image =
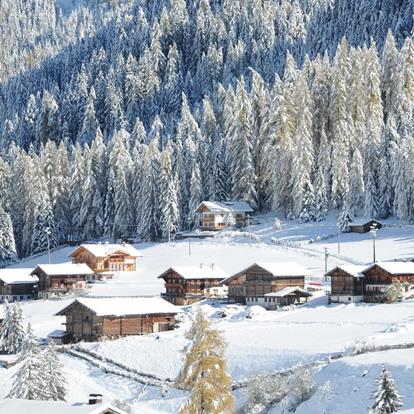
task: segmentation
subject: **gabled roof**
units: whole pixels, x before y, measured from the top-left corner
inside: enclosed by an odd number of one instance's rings
[[[413,274],[414,276],[414,263],[412,262],[398,261],[395,261],[391,262],[377,262],[365,268],[366,269],[362,272],[365,273],[371,269],[375,266],[377,266],[381,268],[387,272],[392,275],[395,274]]]
[[[271,274],[274,278],[287,277],[292,277],[309,276],[312,274],[309,270],[294,262],[257,262],[247,268],[243,270],[238,272],[237,274],[233,275],[221,282],[221,284],[226,284],[243,273],[247,271],[256,266],[261,268]]]
[[[164,278],[171,270],[177,273],[184,279],[189,279],[187,280],[196,279],[220,279],[225,280],[229,275],[225,271],[220,268],[216,266],[202,265],[198,266],[175,266],[171,267],[160,275],[158,278]]]
[[[116,414],[128,414],[124,411],[114,407],[109,404],[105,403],[94,405],[83,404],[75,405],[59,401],[46,401],[34,400],[12,399],[0,400],[0,413],[19,414],[67,414],[102,414],[107,411]]]
[[[202,201],[198,207],[197,210],[203,205],[212,212],[222,213],[237,212],[252,212],[254,211],[248,203],[244,201],[226,201],[222,202],[212,201]]]
[[[81,248],[85,248],[87,250],[96,257],[105,257],[116,252],[120,251],[133,257],[141,257],[144,255],[130,244],[119,244],[99,243],[96,244],[83,244],[75,248],[68,256],[71,257]]]
[[[6,268],[4,269],[0,269],[0,281],[2,281],[6,284],[24,284],[33,283],[33,284],[38,282],[37,276],[31,275],[32,269],[30,268]]]
[[[299,287],[287,287],[278,291],[269,293],[264,295],[266,297],[278,297],[280,298],[288,296],[292,294],[296,294],[301,296],[304,297],[309,297],[313,296],[311,293]]]
[[[61,315],[65,315],[66,312],[73,304],[78,303],[88,308],[98,316],[129,316],[138,315],[161,314],[174,314],[182,312],[181,309],[161,298],[157,297],[111,297],[107,298],[77,298],[67,306],[56,314],[57,316]]]
[[[349,225],[352,226],[362,226],[368,224],[372,222],[376,223],[380,226],[382,226],[382,222],[381,224],[378,220],[371,218],[359,218],[356,220],[352,220]]]
[[[30,274],[35,274],[38,268],[48,275],[63,275],[61,276],[70,275],[92,275],[94,274],[93,270],[89,268],[89,266],[83,263],[76,264],[72,263],[63,263],[59,264],[39,264]]]
[[[342,270],[350,276],[356,277],[356,278],[365,276],[361,273],[368,267],[365,265],[339,265],[327,273],[327,275],[331,275],[336,269]]]

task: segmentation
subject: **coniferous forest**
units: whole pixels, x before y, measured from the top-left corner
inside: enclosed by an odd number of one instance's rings
[[[245,199],[259,211],[272,211],[305,221],[323,221],[328,211],[338,209],[353,214],[384,218],[390,215],[414,221],[414,171],[411,164],[414,157],[414,45],[412,35],[414,4],[412,0],[141,0],[78,1],[34,0],[2,0],[0,11],[0,264],[45,250],[49,236],[52,246],[72,240],[139,237],[144,240],[166,239],[170,233],[194,227],[194,210],[202,199]]]

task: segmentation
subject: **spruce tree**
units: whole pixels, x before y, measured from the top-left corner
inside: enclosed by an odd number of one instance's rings
[[[0,349],[4,352],[11,354],[15,354],[21,351],[24,337],[23,322],[22,310],[19,303],[9,304],[6,301],[5,306],[5,311],[4,320],[2,324],[2,327],[0,339]]]
[[[42,353],[42,358],[41,371],[43,374],[47,396],[47,400],[61,401],[65,401],[66,395],[66,381],[63,370],[63,365],[60,361],[54,340],[50,340],[48,345]]]
[[[233,403],[234,399],[231,393],[232,380],[230,375],[226,371],[226,363],[224,357],[225,343],[221,333],[217,330],[213,328],[200,307],[197,312],[191,328],[186,334],[186,338],[191,341],[191,349],[187,352],[185,363],[177,379],[177,384],[185,389],[191,391],[191,397],[180,409],[180,414],[229,414],[233,412]]]
[[[343,232],[348,232],[350,223],[352,220],[352,215],[350,211],[348,202],[344,201],[343,206],[338,218],[337,224],[340,231]]]
[[[21,357],[22,363],[15,375],[13,384],[8,396],[8,398],[35,400],[48,400],[48,394],[43,371],[42,370],[42,357],[40,348],[34,335],[30,324],[28,324],[25,340],[24,339]]]
[[[369,413],[372,414],[391,414],[399,411],[399,409],[403,406],[401,397],[396,389],[395,384],[390,372],[384,367],[377,381],[377,390],[373,396],[375,401]]]
[[[10,216],[3,208],[0,203],[0,267],[4,266],[12,262],[17,259],[16,249],[12,222]]]

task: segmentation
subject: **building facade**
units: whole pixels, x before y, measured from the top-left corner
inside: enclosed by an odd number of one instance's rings
[[[35,275],[39,279],[38,288],[38,298],[45,299],[53,296],[64,295],[70,293],[81,293],[85,291],[87,287],[87,282],[93,279],[94,272],[85,264],[80,264],[64,263],[62,264],[54,264],[38,265],[31,273],[31,275]]]
[[[20,301],[32,299],[37,297],[38,285],[38,278],[31,275],[32,269],[26,268],[15,268],[11,269],[0,269],[0,303],[7,299],[10,302]]]
[[[228,298],[233,301],[247,304],[247,298],[265,298],[267,294],[280,291],[286,288],[297,288],[304,289],[305,283],[305,277],[310,275],[310,271],[295,263],[286,262],[284,263],[257,263],[226,279],[220,283],[228,286]]]
[[[366,266],[348,265],[344,266],[338,266],[326,274],[330,276],[331,284],[330,302],[335,303],[351,303],[362,302],[364,298],[364,276],[361,272],[366,269]]]
[[[174,329],[176,322],[175,316],[182,310],[160,298],[130,298],[126,297],[120,298],[113,297],[109,298],[78,298],[55,315],[66,317],[66,331],[71,341],[75,342],[83,340],[88,341],[98,340],[104,337],[114,338],[131,335],[139,335],[165,331]]]
[[[214,231],[221,230],[229,226],[244,227],[249,225],[249,219],[253,211],[253,210],[247,202],[241,201],[227,201],[223,202],[207,201],[203,201],[198,207],[196,211],[198,216],[199,228],[202,230],[210,230]]]
[[[84,244],[79,246],[69,254],[73,263],[85,263],[98,275],[105,272],[136,271],[136,262],[138,257],[142,257],[142,254],[132,246],[128,244],[113,244],[104,243],[100,244]]]
[[[199,266],[176,266],[169,268],[157,278],[164,280],[166,292],[161,294],[164,299],[176,305],[188,305],[206,298],[221,298],[227,296],[227,289],[219,284],[229,275],[215,265],[201,265]]]

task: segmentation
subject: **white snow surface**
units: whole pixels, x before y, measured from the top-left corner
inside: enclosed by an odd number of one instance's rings
[[[134,257],[141,257],[144,255],[130,244],[118,244],[100,243],[94,244],[90,244],[83,244],[75,248],[69,255],[70,256],[77,250],[81,247],[83,247],[96,257],[105,257],[116,252],[120,251],[128,254]]]
[[[43,401],[15,399],[6,399],[4,400],[0,400],[0,413],[11,414],[68,414],[100,414],[104,412],[104,410],[110,408],[117,413],[121,414],[125,414],[125,412],[117,409],[109,404],[91,405],[84,404],[74,405],[58,401]]]
[[[94,274],[93,270],[89,268],[89,266],[83,263],[76,264],[72,263],[63,263],[61,264],[39,264],[38,267],[42,270],[48,275],[90,275]]]
[[[349,352],[366,347],[414,343],[414,301],[405,301],[395,304],[369,304],[329,305],[326,297],[315,291],[314,296],[305,306],[277,311],[265,311],[259,307],[249,308],[237,305],[200,304],[214,325],[223,332],[227,343],[226,354],[228,369],[236,383],[251,376],[294,367],[298,364],[320,360],[340,352]],[[341,233],[339,254],[336,232],[336,218],[332,215],[327,222],[303,224],[293,221],[283,221],[280,231],[273,228],[274,215],[265,215],[261,225],[251,226],[243,232],[222,233],[213,238],[157,244],[143,243],[135,246],[145,254],[138,262],[136,272],[120,272],[111,281],[94,284],[90,294],[106,296],[157,295],[164,290],[163,282],[156,277],[172,266],[214,263],[231,275],[258,262],[294,262],[309,269],[315,277],[324,275],[324,247],[328,248],[328,270],[336,266],[360,265],[368,267],[372,256],[372,240],[370,234]],[[394,377],[397,389],[403,397],[404,410],[414,409],[414,368],[413,349],[401,349],[345,357],[320,366],[315,372],[316,391],[309,401],[303,402],[295,412],[299,414],[320,414],[324,412],[336,414],[365,414],[373,403],[372,395],[376,387],[375,383],[384,364]],[[136,412],[150,413],[176,413],[189,394],[172,389],[163,394],[158,387],[144,386],[131,380],[105,373],[102,369],[65,354],[60,356],[68,379],[68,402],[73,403],[86,400],[88,393],[103,393],[107,401],[122,399],[129,400]],[[181,368],[188,343],[183,334],[189,327],[198,305],[185,307],[179,317],[182,321],[178,330],[142,336],[134,336],[96,343],[82,343],[81,346],[142,372],[173,379]],[[414,227],[392,219],[383,221],[384,227],[377,232],[376,249],[378,261],[389,261],[414,254]],[[61,329],[65,318],[52,316],[73,300],[30,301],[22,304],[25,322],[30,321],[37,335],[44,338],[55,329]],[[0,398],[6,398],[18,365],[7,370],[0,368]],[[37,263],[48,261],[46,256],[29,258],[11,267],[35,267]],[[64,248],[52,252],[52,263],[64,263],[71,248]],[[246,397],[242,390],[235,393],[237,407],[241,407]],[[270,413],[281,413],[281,408],[276,406]]]
[[[224,279],[229,276],[226,272],[217,266],[205,265],[201,264],[198,266],[174,266],[169,269],[173,270],[185,279]],[[160,278],[163,276],[161,275],[158,277]]]
[[[13,269],[7,268],[9,269],[0,269],[0,280],[7,284],[16,284],[35,283],[39,282],[37,276],[31,275],[32,268],[19,268]]]
[[[142,297],[135,297],[131,298],[125,297],[120,298],[112,297],[107,298],[78,298],[68,305],[68,306],[77,301],[91,310],[96,313],[97,316],[122,316],[135,315],[158,314],[167,314],[180,313],[183,311],[180,308],[170,303],[163,299],[155,297],[150,297],[146,298]]]

